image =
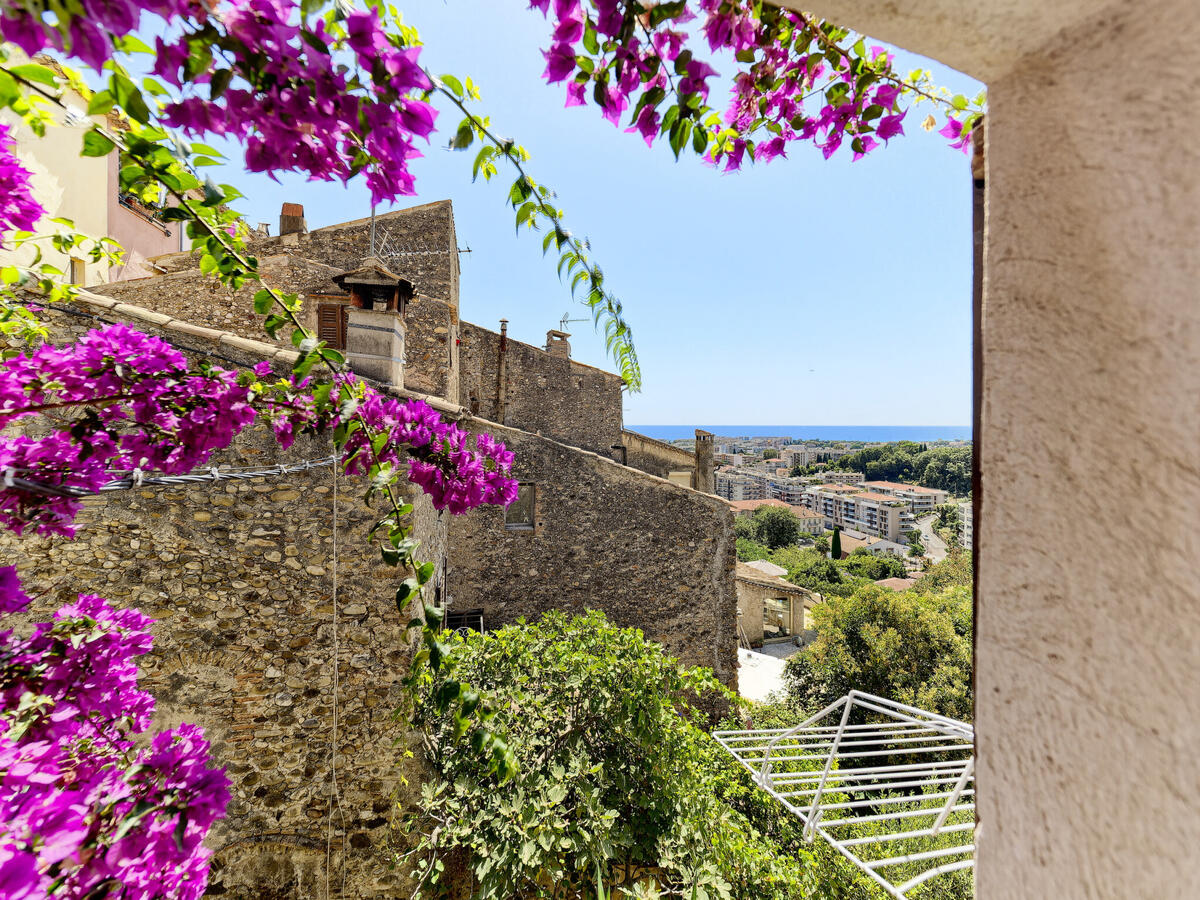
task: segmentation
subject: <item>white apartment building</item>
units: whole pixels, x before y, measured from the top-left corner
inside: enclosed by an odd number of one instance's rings
[[[823,515],[827,529],[836,526],[897,542],[904,542],[905,534],[912,527],[908,501],[895,496],[863,490],[860,486],[825,484],[805,489],[803,505]]]
[[[972,549],[973,545],[973,508],[971,502],[967,502],[959,506],[960,517],[959,536],[961,545],[968,550]]]
[[[768,479],[764,475],[742,472],[727,472],[717,471],[715,475],[715,489],[718,496],[730,501],[757,500],[770,499],[770,491]]]
[[[882,481],[868,481],[861,483],[861,487],[868,491],[900,498],[908,502],[913,513],[918,516],[932,512],[936,506],[946,502],[949,496],[948,492],[931,488],[901,483]]]

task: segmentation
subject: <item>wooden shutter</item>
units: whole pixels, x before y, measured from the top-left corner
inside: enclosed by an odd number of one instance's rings
[[[346,341],[346,319],[344,305],[332,303],[320,303],[317,307],[317,324],[318,338],[329,346],[336,349],[345,349]]]

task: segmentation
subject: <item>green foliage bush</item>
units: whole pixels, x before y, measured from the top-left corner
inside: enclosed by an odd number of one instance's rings
[[[737,516],[734,521],[735,536],[774,549],[795,545],[801,536],[800,521],[792,510],[782,506],[762,506],[756,510],[753,516]]]
[[[437,776],[423,787],[421,808],[406,822],[417,845],[412,857],[424,897],[449,895],[448,858],[465,858],[479,898],[596,897],[597,874],[607,883],[624,864],[656,868],[660,895],[710,900],[783,900],[853,898],[854,876],[810,846],[795,842],[796,828],[708,734],[709,722],[694,704],[697,697],[725,703],[731,698],[707,670],[686,670],[636,630],[616,628],[597,611],[574,619],[556,611],[534,625],[522,624],[462,638],[453,673],[425,686],[422,711],[427,755]],[[486,695],[495,714],[488,725],[506,739],[519,768],[503,785],[481,765],[476,754],[462,752],[462,737],[437,702],[448,680]]]
[[[973,716],[971,623],[972,605],[970,588],[951,587],[938,592],[894,591],[871,585],[857,588],[850,597],[834,597],[813,609],[812,617],[817,639],[789,659],[784,674],[788,695],[804,709],[815,711],[855,689],[967,721]]]
[[[957,495],[966,495],[971,491],[972,451],[970,447],[936,447],[931,449],[922,444],[909,441],[901,441],[863,449],[836,460],[838,469],[863,472],[867,480],[886,480],[907,482],[948,491]]]
[[[749,562],[762,559],[768,559],[772,556],[770,548],[751,539],[740,537],[736,538],[736,551],[738,560],[745,562]]]

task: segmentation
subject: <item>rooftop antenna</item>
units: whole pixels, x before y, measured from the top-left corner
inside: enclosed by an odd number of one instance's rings
[[[590,319],[584,318],[573,319],[569,318],[569,312],[565,312],[563,316],[560,320],[560,326],[559,330],[566,333],[567,325],[572,322],[586,322]]]

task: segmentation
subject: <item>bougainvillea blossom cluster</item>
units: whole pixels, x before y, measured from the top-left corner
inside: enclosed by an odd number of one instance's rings
[[[98,596],[82,595],[23,638],[11,629],[0,633],[0,861],[0,894],[9,898],[79,897],[172,898],[191,900],[204,894],[210,852],[202,843],[212,824],[223,815],[230,796],[224,771],[210,767],[209,746],[199,728],[186,724],[156,734],[148,747],[134,742],[150,725],[154,699],[139,689],[135,658],[151,649],[150,620],[135,610],[116,610]],[[0,569],[0,619],[19,611],[28,603],[13,567]]]
[[[235,0],[220,6],[200,34],[226,51],[238,80],[217,99],[206,89],[165,105],[164,121],[194,135],[215,134],[233,137],[245,144],[247,167],[255,172],[299,171],[317,179],[345,181],[365,166],[365,178],[374,201],[381,202],[416,193],[409,163],[420,155],[413,138],[428,138],[434,129],[435,110],[417,96],[433,87],[419,63],[420,47],[394,47],[378,11],[350,11],[344,20],[345,37],[334,36],[322,19],[304,23],[297,4],[275,0]],[[158,39],[155,73],[176,87],[188,87],[187,68],[197,32],[190,30],[174,41]],[[345,49],[357,65],[354,69],[335,62],[333,52]],[[195,79],[197,86],[212,85],[213,72]]]
[[[38,2],[5,4],[0,19],[0,36],[32,54],[48,48],[67,53],[97,70],[114,54],[113,39],[136,33],[145,11],[158,16],[170,27],[169,36],[156,38],[154,74],[182,91],[162,108],[163,121],[195,137],[211,134],[233,137],[244,144],[246,165],[254,172],[298,171],[320,180],[346,180],[362,170],[374,201],[381,202],[416,193],[408,165],[421,154],[413,142],[432,134],[436,112],[420,96],[433,85],[419,64],[420,47],[398,46],[376,9],[348,11],[335,33],[322,18],[305,16],[301,4],[287,0],[229,0],[220,3],[195,0],[141,4],[120,0],[84,0],[85,15],[70,16],[64,29],[47,23]]]
[[[31,186],[31,175],[20,163],[14,155],[15,140],[8,125],[0,123],[0,238],[10,231],[32,231],[44,211],[33,196]]]
[[[60,347],[47,344],[0,362],[0,427],[31,415],[79,413],[46,434],[0,435],[0,522],[18,533],[31,526],[45,534],[72,534],[72,522],[82,503],[78,497],[53,495],[41,488],[69,488],[90,494],[112,479],[136,470],[178,475],[200,467],[261,416],[271,423],[282,446],[289,446],[297,434],[313,434],[332,429],[356,416],[366,429],[352,431],[345,447],[346,470],[353,475],[374,459],[397,467],[407,458],[409,479],[428,493],[435,507],[461,513],[480,504],[509,504],[516,496],[510,473],[512,456],[501,444],[483,436],[469,447],[467,432],[447,422],[423,401],[389,399],[347,373],[336,376],[337,389],[320,407],[314,400],[315,380],[295,375],[265,383],[271,368],[264,362],[253,373],[236,373],[215,367],[190,372],[184,355],[162,340],[118,323],[88,332],[78,342]],[[370,436],[387,435],[377,450],[370,445]],[[37,485],[25,488],[15,482],[18,477]]]
[[[904,132],[902,100],[922,92],[893,72],[890,57],[882,48],[838,43],[848,34],[801,13],[745,0],[699,0],[694,5],[703,19],[698,29],[710,51],[732,51],[739,69],[733,80],[730,103],[722,116],[710,116],[708,80],[719,73],[693,54],[692,33],[682,27],[698,17],[689,3],[653,4],[636,0],[531,0],[530,5],[552,19],[554,26],[544,76],[550,83],[567,81],[567,106],[583,105],[590,95],[606,117],[616,125],[631,110],[627,131],[640,133],[648,144],[665,136],[677,154],[689,144],[710,162],[723,164],[726,171],[739,168],[748,158],[764,162],[786,154],[787,145],[797,141],[812,141],[827,159],[846,144],[856,160]],[[951,146],[967,151],[975,115],[965,106],[923,94],[946,108],[949,123],[941,133],[952,139]]]

